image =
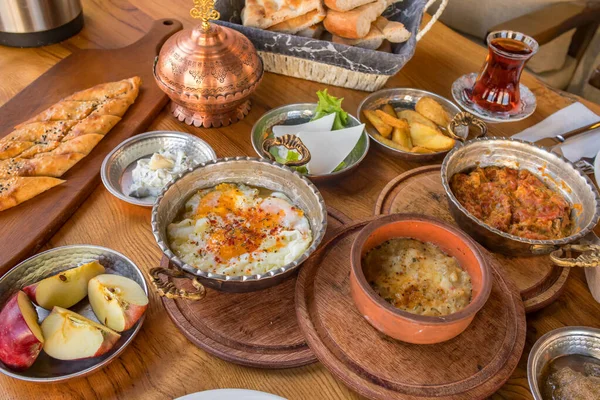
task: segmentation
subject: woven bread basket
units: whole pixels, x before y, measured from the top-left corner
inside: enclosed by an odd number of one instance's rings
[[[270,72],[320,82],[325,84],[367,91],[374,91],[383,87],[389,78],[397,73],[413,56],[417,43],[438,19],[446,7],[449,0],[443,0],[435,13],[425,27],[419,31],[419,27],[424,13],[436,0],[404,0],[389,7],[383,14],[390,20],[401,22],[413,34],[406,43],[392,44],[392,53],[382,52],[354,47],[322,40],[308,38],[242,26],[239,16],[244,4],[243,0],[220,1],[217,6],[221,14],[221,20],[217,22],[242,32],[253,42],[263,60],[264,69]]]

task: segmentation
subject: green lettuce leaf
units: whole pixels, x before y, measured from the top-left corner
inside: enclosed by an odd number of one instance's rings
[[[348,114],[343,110],[341,105],[344,98],[339,99],[328,94],[326,89],[321,91],[317,91],[318,101],[317,107],[315,111],[315,115],[311,120],[316,120],[332,113],[336,114],[332,129],[336,130],[345,128],[348,121]]]
[[[290,161],[296,161],[300,159],[300,154],[293,150],[291,151],[287,150],[285,158],[281,158],[279,151],[279,147],[273,147],[268,150],[275,158],[276,162],[283,164]],[[301,166],[297,167],[289,167],[303,174],[308,174],[308,170],[306,166]]]

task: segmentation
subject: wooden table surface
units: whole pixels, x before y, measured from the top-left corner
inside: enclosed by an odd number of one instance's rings
[[[147,318],[141,332],[127,350],[108,367],[87,377],[56,384],[34,384],[0,376],[0,399],[56,398],[69,399],[166,399],[213,388],[245,388],[266,391],[291,399],[355,399],[359,397],[336,379],[319,362],[307,367],[276,371],[247,368],[228,363],[210,355],[192,345],[176,328],[168,317],[158,296],[152,293]],[[19,49],[0,47],[0,104],[4,103],[59,60],[80,48],[116,48],[134,42],[148,29],[153,19],[178,18],[187,29],[195,25],[189,14],[190,0],[84,0],[85,27],[81,33],[61,44],[35,49]],[[60,231],[52,238],[47,247],[84,243],[109,247],[125,254],[146,272],[159,264],[161,253],[152,235],[150,225],[150,209],[130,205],[114,198],[101,184]],[[418,45],[415,57],[385,86],[421,88],[451,98],[450,88],[453,81],[462,74],[479,70],[487,51],[437,23]],[[253,108],[244,120],[232,126],[219,129],[191,128],[177,121],[164,109],[148,130],[175,130],[189,132],[207,141],[215,150],[218,156],[255,155],[250,142],[250,131],[254,122],[267,110],[284,104],[315,101],[315,92],[326,85],[267,73],[253,98]],[[567,325],[600,326],[600,305],[590,296],[582,270],[572,271],[564,294],[554,304],[529,316],[526,347],[518,367],[508,382],[494,395],[493,399],[530,399],[526,371],[527,356],[533,343],[546,332]],[[394,159],[373,148],[360,167],[349,177],[334,183],[318,185],[327,203],[355,219],[371,216],[378,194],[387,182],[401,173],[420,165]],[[509,136],[540,121],[559,109],[580,99],[548,88],[526,73],[522,81],[537,95],[538,107],[534,115],[524,121],[490,126],[491,135]],[[353,114],[366,92],[330,87],[330,94],[344,98],[344,108]],[[600,105],[582,101],[599,115]]]

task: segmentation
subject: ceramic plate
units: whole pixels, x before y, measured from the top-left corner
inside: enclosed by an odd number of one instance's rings
[[[132,180],[132,171],[137,165],[137,161],[144,158],[149,158],[155,153],[162,149],[173,151],[182,150],[195,165],[208,161],[217,159],[213,149],[205,141],[187,133],[171,131],[154,131],[137,135],[124,141],[105,157],[101,169],[101,175],[102,181],[107,190],[116,197],[131,204],[143,206],[152,207],[156,199],[153,195],[142,198],[138,198],[128,195]]]
[[[520,105],[518,109],[510,113],[496,113],[485,110],[475,104],[469,97],[467,93],[473,88],[478,74],[476,73],[471,73],[462,76],[455,81],[452,86],[452,94],[455,101],[464,109],[486,122],[496,123],[520,121],[530,116],[535,111],[537,104],[535,95],[524,85],[520,83]]]

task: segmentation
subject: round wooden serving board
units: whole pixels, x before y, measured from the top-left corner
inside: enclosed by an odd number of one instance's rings
[[[277,286],[258,292],[236,294],[219,292],[208,288],[205,298],[199,301],[177,300],[162,298],[163,304],[169,316],[182,333],[193,343],[204,350],[224,360],[247,366],[274,369],[296,367],[312,363],[316,360],[298,327],[294,305],[294,293],[296,281],[294,277]],[[324,240],[328,240],[337,229],[350,221],[349,217],[332,208],[328,208],[328,228]],[[189,290],[193,289],[189,280],[174,280],[177,287],[185,287]],[[163,256],[161,267],[169,267],[169,260]]]
[[[404,213],[420,213],[432,216],[456,225],[448,207],[448,200],[441,182],[440,165],[434,165],[417,168],[407,172],[390,181],[382,191],[376,204],[375,214]],[[566,284],[570,269],[557,267],[552,264],[547,256],[527,257],[509,257],[493,253],[488,253],[498,264],[507,277],[515,283],[521,294],[527,313],[535,311],[547,306],[559,297]]]
[[[400,342],[384,335],[371,326],[356,308],[351,296],[349,284],[351,246],[357,234],[372,219],[346,226],[306,261],[299,275],[296,290],[296,309],[300,327],[310,347],[318,358],[331,372],[348,386],[362,395],[374,399],[444,399],[449,400],[482,399],[497,391],[510,376],[516,367],[524,347],[526,331],[525,312],[517,288],[509,281],[503,278],[496,261],[491,263],[494,279],[490,297],[468,328],[457,337],[446,342],[433,345],[417,345]]]

